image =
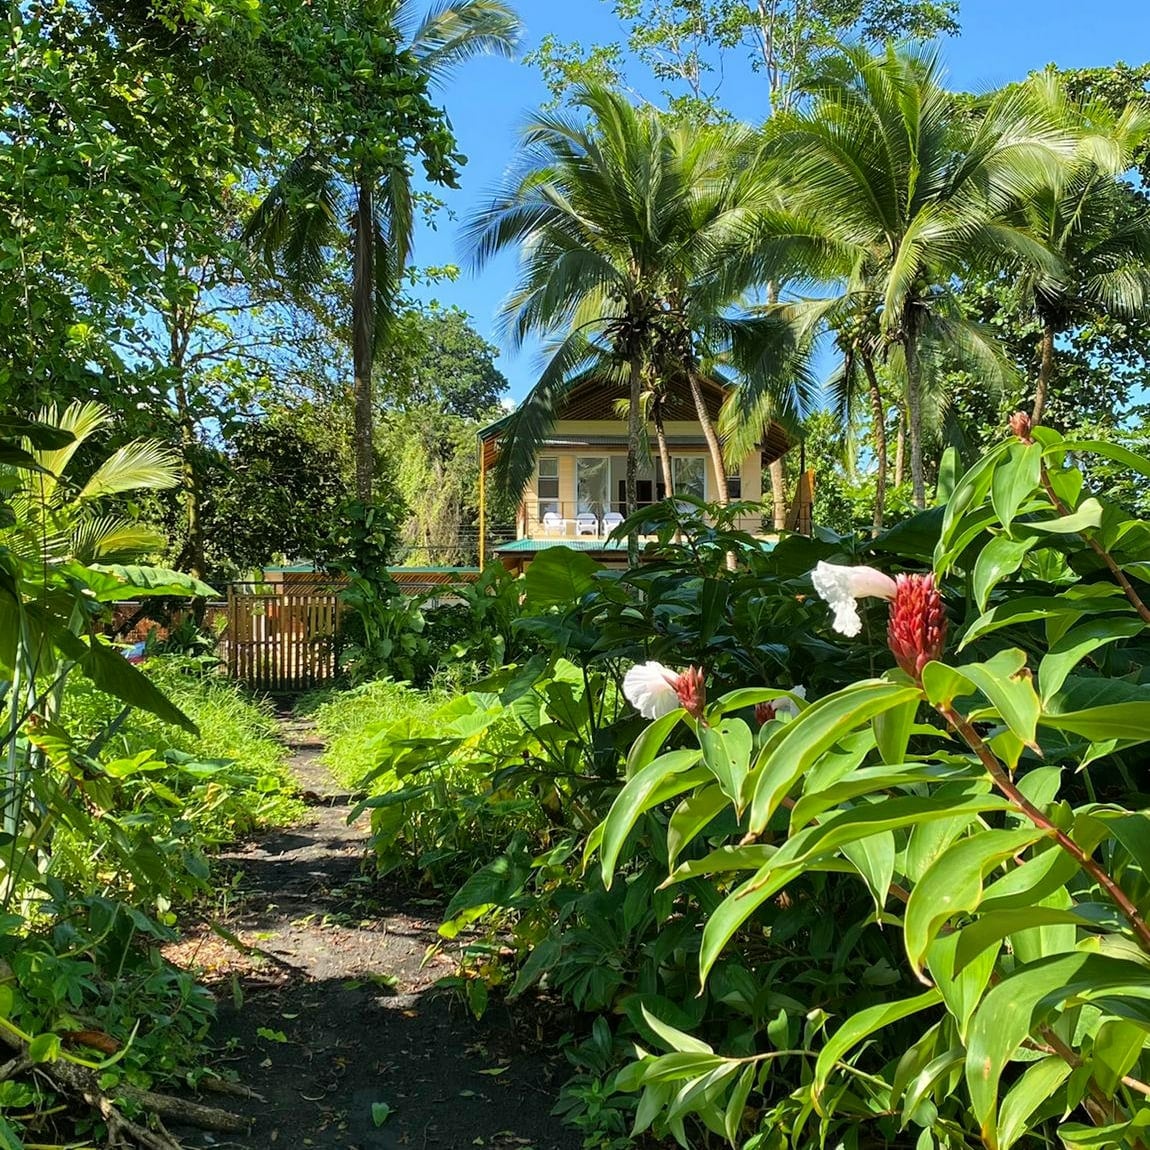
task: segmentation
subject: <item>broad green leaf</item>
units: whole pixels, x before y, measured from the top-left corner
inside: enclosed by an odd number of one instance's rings
[[[1103,508],[1095,498],[1088,498],[1082,502],[1076,510],[1068,515],[1047,520],[1028,520],[1017,525],[1017,530],[1030,530],[1044,533],[1065,534],[1073,534],[1100,526],[1103,516]]]
[[[595,586],[598,573],[602,570],[602,566],[585,553],[563,546],[556,546],[540,551],[528,566],[524,577],[525,597],[530,610],[539,611],[554,606],[571,608]]]
[[[1106,457],[1146,476],[1150,476],[1150,460],[1118,444],[1101,440],[1066,440],[1054,450],[1094,454]],[[1052,449],[1047,449],[1046,454],[1052,454]]]
[[[716,778],[724,792],[736,806],[736,811],[740,816],[744,805],[743,786],[749,770],[754,738],[748,725],[739,718],[728,718],[713,726],[700,724],[697,732],[704,763]]]
[[[1053,907],[1033,906],[1004,911],[984,912],[974,921],[959,932],[955,961],[955,972],[960,971],[977,956],[1017,931],[1052,925],[1070,925],[1078,927],[1090,927],[1090,923],[1072,911]]]
[[[942,994],[948,1010],[958,1030],[959,1037],[965,1042],[970,1018],[981,1000],[993,973],[998,955],[998,947],[985,948],[975,959],[960,970],[956,968],[957,933],[940,935],[932,940],[927,952],[927,964],[938,988]]]
[[[862,768],[851,773],[827,787],[801,796],[791,810],[789,834],[795,834],[825,811],[857,797],[894,788],[932,782],[938,784],[948,783],[956,774],[961,779],[962,771],[950,772],[929,764],[908,764],[901,771],[888,766]],[[985,779],[985,773],[980,767],[976,773],[973,769],[966,775],[972,783]]]
[[[908,1085],[903,1105],[900,1129],[905,1129],[927,1094],[934,1090],[941,1080],[961,1067],[965,1059],[965,1050],[961,1047],[952,1047],[933,1058]]]
[[[193,576],[169,569],[148,566],[92,563],[86,570],[109,576],[115,583],[114,587],[106,585],[95,588],[97,600],[104,602],[133,597],[158,596],[176,596],[218,598],[219,594],[215,589]]]
[[[1124,1019],[1109,1019],[1102,1024],[1095,1036],[1093,1044],[1094,1079],[1108,1095],[1116,1094],[1120,1082],[1137,1064],[1147,1040],[1146,1027]]]
[[[656,1017],[644,1006],[642,1010],[643,1018],[652,1031],[665,1045],[669,1051],[713,1055],[713,1048],[704,1042],[676,1028]]]
[[[662,885],[666,886],[695,876],[745,870],[759,870],[780,849],[772,845],[755,843],[741,845],[729,844],[718,847],[703,857],[682,862]]]
[[[687,714],[681,707],[671,712],[656,719],[646,726],[632,745],[627,757],[625,772],[626,778],[631,778],[653,761],[672,730]]]
[[[999,1120],[1000,1150],[1007,1150],[1022,1137],[1030,1132],[1028,1121],[1035,1112],[1048,1101],[1069,1075],[1072,1068],[1065,1060],[1057,1056],[1051,1056],[1034,1063],[1025,1070],[1003,1099]]]
[[[672,870],[680,853],[721,812],[731,806],[730,801],[716,783],[704,787],[686,798],[677,806],[669,821],[667,838],[668,864]]]
[[[1061,689],[1071,671],[1090,653],[1110,643],[1139,634],[1146,626],[1140,618],[1094,618],[1075,626],[1054,643],[1040,663],[1038,677],[1042,700],[1045,704]]]
[[[748,781],[751,791],[750,831],[760,834],[782,800],[807,770],[839,740],[882,712],[919,697],[918,688],[879,680],[869,680],[837,692],[814,703],[772,737],[764,747]]]
[[[896,846],[893,832],[885,831],[845,845],[842,852],[858,870],[871,893],[876,905],[876,916],[881,917],[893,878],[895,863]]]
[[[941,575],[945,566],[941,561],[952,549],[960,522],[972,508],[980,508],[987,500],[996,469],[1009,452],[1011,445],[1007,440],[993,448],[962,476],[956,485],[945,507],[941,532],[935,555],[935,565]]]
[[[817,1060],[811,1089],[816,1108],[820,1114],[826,1116],[821,1104],[822,1096],[831,1075],[837,1066],[852,1049],[872,1034],[891,1024],[939,1004],[942,999],[938,989],[932,989],[913,998],[889,1003],[883,1003],[861,1010],[846,1020],[822,1049]]]
[[[1000,605],[978,617],[965,632],[959,646],[960,651],[976,639],[1003,627],[1043,619],[1047,620],[1061,618],[1074,620],[1085,614],[1106,614],[1125,609],[1126,604],[1119,588],[1095,584],[1096,593],[1086,597],[1072,596],[1070,592],[1049,597],[1022,597]]]
[[[697,748],[667,752],[650,763],[629,780],[613,803],[604,822],[601,863],[604,883],[609,889],[612,883],[614,868],[621,850],[637,820],[643,812],[694,785],[700,779],[700,772],[687,777],[686,772],[700,761],[702,754]],[[668,785],[672,788],[668,794]]]
[[[99,689],[113,696],[122,702],[149,712],[165,721],[181,727],[194,734],[199,734],[197,726],[157,688],[151,680],[117,651],[93,637],[87,642],[59,628],[52,636],[63,653],[77,664],[82,673]]]
[[[972,1020],[967,1051],[966,1078],[975,1115],[980,1124],[982,1137],[989,1150],[1002,1150],[998,1124],[998,1088],[1004,1069],[1025,1040],[1068,999],[1095,994],[1146,996],[1147,974],[1144,965],[1101,954],[1073,953],[1018,967],[988,992]]]
[[[733,1147],[739,1145],[739,1133],[743,1120],[749,1095],[755,1081],[756,1067],[752,1064],[743,1069],[732,1091],[725,1110],[723,1126],[725,1136]]]
[[[1101,1150],[1112,1147],[1140,1147],[1144,1144],[1146,1131],[1150,1129],[1150,1107],[1143,1107],[1129,1121],[1100,1126],[1090,1126],[1071,1122],[1063,1123],[1057,1130],[1059,1138],[1072,1150]]]
[[[991,484],[991,503],[1003,527],[1009,530],[1012,522],[1021,507],[1039,486],[1041,477],[1042,449],[1038,443],[1025,444],[1016,442],[1009,445],[1007,459],[1000,462],[994,471]]]
[[[962,685],[963,680],[981,692],[1013,733],[1027,746],[1035,747],[1036,728],[1041,708],[1026,661],[1026,654],[1017,648],[999,652],[986,662],[953,667],[936,662],[929,663],[923,670],[923,687],[933,704],[949,707],[954,698],[967,694]]]
[[[960,800],[908,797],[900,797],[838,812],[823,822],[808,828],[788,840],[758,872],[729,894],[709,918],[704,928],[700,957],[701,980],[705,981],[707,974],[734,933],[764,901],[783,888],[797,875],[811,869],[844,845],[872,835],[918,825],[932,819],[950,819],[966,812],[977,813],[1010,808],[1006,800],[994,795]]]
[[[920,700],[914,699],[879,713],[873,721],[874,734],[880,756],[885,764],[893,765],[905,762],[908,743],[914,728]]]
[[[49,1032],[36,1035],[28,1045],[26,1055],[30,1062],[37,1063],[54,1061],[60,1056],[61,1048],[61,1040],[58,1035]]]
[[[921,978],[927,949],[943,924],[956,913],[973,911],[980,904],[983,894],[983,879],[991,870],[1044,836],[1043,830],[1033,829],[1016,831],[987,830],[956,842],[937,860],[914,887],[906,906],[904,940],[907,955],[914,973]]]
[[[985,611],[989,595],[1001,580],[1018,571],[1034,543],[1034,539],[1013,539],[1006,535],[998,535],[979,553],[972,575],[973,594],[979,611]]]

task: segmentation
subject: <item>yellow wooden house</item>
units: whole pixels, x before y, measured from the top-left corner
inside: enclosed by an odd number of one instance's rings
[[[625,563],[626,543],[607,538],[624,519],[627,436],[626,419],[614,412],[619,389],[592,379],[573,388],[567,396],[547,437],[538,450],[533,475],[522,494],[516,513],[515,538],[495,545],[491,552],[513,570],[521,570],[536,552],[560,544],[591,553],[606,564]],[[665,398],[663,420],[672,468],[672,488],[675,494],[689,493],[709,502],[717,497],[716,474],[692,397],[685,385]],[[781,426],[771,424],[759,445],[735,466],[728,465],[726,476],[730,501],[760,502],[763,497],[764,470],[792,446]],[[481,477],[480,490],[481,539],[485,536],[488,476],[498,457],[500,440],[510,417],[505,417],[479,432]],[[649,459],[640,461],[637,491],[639,505],[661,502],[668,493],[652,430]],[[726,391],[710,380],[704,384],[707,409],[714,424],[717,420]],[[740,529],[760,535],[763,525],[761,512],[739,521]],[[481,563],[490,556],[481,542]]]

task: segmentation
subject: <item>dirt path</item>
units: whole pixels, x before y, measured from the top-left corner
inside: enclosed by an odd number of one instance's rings
[[[568,1069],[551,1036],[540,1034],[536,1020],[496,1005],[477,1023],[455,997],[431,987],[453,968],[445,955],[423,963],[439,920],[432,905],[384,905],[361,867],[366,849],[366,818],[350,828],[345,821],[350,800],[318,760],[322,748],[301,728],[284,728],[294,747],[292,763],[313,814],[304,825],[266,836],[220,859],[218,875],[232,875],[224,926],[233,939],[260,953],[246,956],[207,930],[183,943],[178,958],[212,980],[222,1002],[217,1026],[218,1068],[234,1070],[263,1100],[229,1100],[230,1107],[250,1116],[254,1124],[249,1137],[181,1132],[188,1147],[303,1148],[449,1150],[478,1147],[526,1150],[576,1150],[580,1138],[549,1115]]]

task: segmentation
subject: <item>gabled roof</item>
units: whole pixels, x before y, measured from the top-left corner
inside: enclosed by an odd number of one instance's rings
[[[618,383],[605,378],[598,378],[583,381],[570,388],[555,422],[610,420],[625,423],[615,412],[615,403],[627,393]],[[697,422],[697,415],[694,401],[686,382],[671,384],[664,408],[664,422]],[[478,433],[482,448],[484,467],[491,467],[498,452],[497,442],[515,412],[511,412],[483,428]],[[765,464],[781,457],[792,445],[790,438],[780,425],[772,423],[766,430],[761,443]],[[706,407],[713,423],[717,423],[727,389],[717,380],[705,377],[702,381]],[[605,446],[614,436],[568,436],[557,430],[547,441],[547,446]],[[669,436],[668,442],[677,446],[706,445],[701,435],[696,437]],[[622,435],[620,445],[626,446],[626,436]]]

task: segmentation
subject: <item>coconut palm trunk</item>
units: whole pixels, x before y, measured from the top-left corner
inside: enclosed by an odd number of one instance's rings
[[[907,418],[913,500],[916,508],[924,509],[926,505],[926,496],[923,443],[922,383],[918,341],[918,320],[913,303],[908,303],[905,315],[905,342],[904,346],[906,366]]]
[[[886,484],[887,480],[887,444],[884,403],[871,355],[865,353],[860,356],[868,384],[868,389],[871,402],[877,471],[874,512],[872,527],[873,534],[877,536],[882,530],[884,523]]]
[[[642,372],[642,363],[638,354],[633,351],[630,358],[629,373],[628,434],[625,481],[626,512],[629,517],[637,508],[637,480],[638,458],[641,442]],[[628,561],[633,564],[638,560],[639,538],[638,530],[632,529],[628,535]]]
[[[726,506],[729,501],[725,464],[720,443],[706,403],[698,373],[689,365],[686,372],[697,415],[708,449],[715,474],[716,486],[716,502],[721,506]]]
[[[656,433],[657,448],[663,473],[665,498],[671,498],[674,494],[674,490],[671,459],[665,429],[661,399],[657,397],[652,405],[652,415]]]
[[[1040,365],[1031,419],[1034,425],[1041,423],[1044,413],[1050,384],[1053,378],[1055,367],[1055,328],[1051,319],[1045,317],[1040,345]]]
[[[356,492],[359,499],[366,503],[372,500],[374,471],[372,390],[372,364],[374,349],[374,292],[375,288],[374,197],[372,179],[362,167],[358,175],[356,207],[353,223],[353,273],[352,296],[353,352],[353,439]]]

